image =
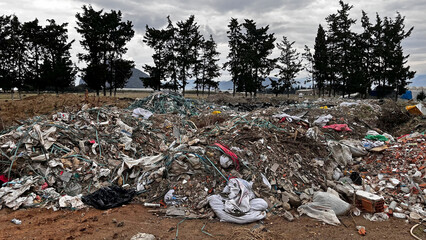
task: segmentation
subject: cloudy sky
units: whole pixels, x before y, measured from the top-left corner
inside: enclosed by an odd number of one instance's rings
[[[246,0],[158,0],[154,1],[138,0],[88,0],[84,1],[76,0],[8,0],[0,2],[0,14],[16,14],[22,22],[38,18],[43,25],[46,19],[55,19],[58,23],[69,22],[69,39],[76,39],[72,51],[75,62],[77,62],[76,53],[83,51],[79,43],[80,37],[75,30],[76,24],[75,14],[81,11],[81,7],[85,4],[91,4],[95,10],[103,9],[107,11],[113,10],[121,10],[123,14],[123,19],[132,21],[136,32],[135,36],[128,45],[129,50],[125,57],[134,60],[137,68],[142,69],[142,65],[151,63],[152,50],[142,43],[146,25],[162,29],[167,23],[166,18],[169,14],[173,22],[187,19],[189,15],[194,15],[204,36],[211,34],[217,43],[220,54],[221,63],[225,62],[228,51],[226,32],[230,17],[238,18],[241,23],[244,19],[253,19],[260,26],[270,25],[270,33],[275,33],[278,42],[284,35],[291,41],[296,41],[295,46],[301,53],[304,45],[308,45],[312,50],[317,29],[319,24],[326,25],[325,18],[339,9],[338,0]],[[357,23],[352,30],[358,33],[361,29],[360,24],[361,10],[365,10],[373,21],[376,11],[382,17],[388,16],[394,18],[397,11],[406,17],[406,29],[414,25],[414,30],[411,36],[403,42],[405,53],[410,55],[408,63],[413,70],[417,71],[417,75],[426,74],[426,31],[425,18],[426,1],[412,0],[360,0],[348,2],[354,6],[350,13],[352,18],[357,19]],[[228,72],[223,72],[219,80],[230,80]],[[275,51],[273,56],[277,56],[279,52]],[[299,78],[304,77],[302,72]],[[82,62],[77,64],[82,67]]]

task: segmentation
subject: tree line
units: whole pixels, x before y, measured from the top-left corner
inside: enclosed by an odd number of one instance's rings
[[[70,50],[73,41],[68,41],[67,28],[67,23],[62,24],[58,24],[52,19],[47,20],[47,25],[42,27],[37,19],[22,24],[17,17],[12,15],[10,16],[0,16],[0,88],[7,89],[17,88],[33,90],[39,92],[47,88],[51,88],[57,92],[74,82],[76,71],[71,59]]]
[[[354,7],[339,0],[340,9],[326,18],[327,30],[319,25],[316,37],[312,62],[313,68],[311,72],[317,87],[322,95],[328,90],[328,95],[339,93],[343,95],[358,92],[367,96],[373,85],[377,87],[377,94],[381,97],[396,89],[396,96],[405,92],[405,86],[409,84],[408,80],[414,77],[415,72],[410,70],[410,66],[406,66],[409,55],[404,55],[401,42],[412,34],[413,26],[406,32],[404,23],[405,19],[398,12],[395,19],[388,17],[381,18],[377,12],[375,21],[371,22],[366,12],[362,11],[361,25],[363,30],[360,34],[350,30],[357,21],[349,17],[349,11]]]
[[[150,87],[156,90],[163,88],[167,88],[175,90],[182,89],[184,95],[188,78],[195,78],[195,84],[198,95],[200,89],[204,93],[205,89],[217,88],[219,83],[213,80],[221,75],[219,72],[220,68],[217,62],[219,61],[218,57],[219,53],[216,49],[217,45],[213,39],[211,34],[207,40],[203,37],[199,30],[199,25],[195,22],[195,18],[192,14],[187,20],[179,21],[175,24],[167,17],[168,24],[166,28],[162,29],[157,29],[147,26],[143,42],[154,50],[153,59],[154,65],[146,65],[143,67],[150,77],[141,79],[146,87]]]
[[[254,20],[245,19],[241,22],[237,19],[231,17],[227,32],[229,51],[224,64],[220,67],[217,45],[212,36],[205,37],[200,33],[199,26],[192,14],[188,19],[174,22],[168,16],[166,26],[160,30],[147,25],[143,43],[153,49],[153,64],[142,66],[149,76],[141,79],[145,86],[158,90],[165,88],[176,90],[181,89],[184,95],[188,79],[194,79],[197,93],[217,88],[221,69],[229,71],[233,85],[233,92],[244,92],[255,96],[260,91],[264,90],[263,82],[269,77],[273,94],[287,93],[297,83],[296,76],[304,69],[310,74],[307,79],[321,95],[349,94],[360,91],[366,97],[373,85],[377,87],[380,96],[396,88],[398,94],[403,93],[409,79],[413,78],[415,73],[406,65],[409,55],[404,55],[401,42],[412,34],[413,28],[405,30],[405,18],[398,13],[394,19],[387,17],[381,18],[378,13],[373,23],[362,10],[361,24],[363,31],[359,34],[351,30],[357,21],[348,16],[352,6],[339,0],[340,10],[326,17],[327,28],[319,25],[312,52],[307,45],[302,53],[297,52],[292,41],[285,36],[277,44],[275,34],[269,32],[269,26],[258,26]],[[77,25],[76,30],[82,37],[80,44],[86,52],[77,55],[79,61],[83,62],[85,66],[79,70],[71,60],[70,49],[74,40],[68,40],[67,23],[58,24],[50,18],[45,26],[41,26],[38,20],[21,23],[16,15],[0,16],[0,87],[4,89],[18,88],[36,91],[51,90],[60,91],[73,85],[77,71],[81,71],[81,77],[89,88],[105,95],[109,89],[110,94],[123,87],[131,76],[135,63],[122,57],[127,51],[126,45],[134,36],[132,21],[123,21],[121,11],[94,10],[91,5],[83,5],[82,12],[76,13]],[[271,54],[276,47],[280,56],[272,59]],[[270,77],[271,72],[275,72],[275,77]]]

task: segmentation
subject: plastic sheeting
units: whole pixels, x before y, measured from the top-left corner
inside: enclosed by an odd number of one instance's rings
[[[81,200],[81,195],[76,196],[72,196],[66,195],[65,196],[61,196],[59,199],[59,206],[62,208],[68,207],[78,209],[80,209],[84,208],[85,205],[84,204]]]
[[[94,207],[98,209],[103,210],[121,206],[131,201],[136,194],[134,190],[126,190],[120,187],[112,185],[114,186],[102,188],[93,193],[88,195],[81,198],[82,202],[86,204]]]
[[[126,168],[131,169],[135,166],[139,166],[143,168],[146,171],[152,170],[160,167],[160,163],[164,158],[165,157],[161,154],[153,156],[145,156],[139,159],[134,159],[122,154],[122,159],[124,160],[121,167],[118,171],[117,175],[120,176],[122,173]]]
[[[410,100],[413,99],[412,92],[413,91],[408,91],[410,90],[407,91],[399,98],[404,99]]]
[[[351,151],[349,147],[345,145],[338,142],[332,141],[328,141],[327,143],[332,156],[333,156],[333,158],[336,162],[337,163],[342,166],[345,166],[353,160]]]
[[[313,124],[321,127],[325,126],[333,117],[333,116],[329,114],[327,115],[323,115],[319,117],[313,122]]]
[[[221,195],[213,195],[208,197],[209,204],[218,218],[222,221],[243,224],[252,222],[264,219],[266,216],[266,210],[268,205],[264,199],[256,198],[252,190],[252,184],[240,178],[234,178],[229,180]],[[226,198],[221,196],[226,195]]]
[[[331,193],[325,192],[315,192],[313,198],[313,202],[306,204],[301,206],[297,209],[300,214],[305,214],[312,218],[319,220],[331,225],[339,225],[340,223],[339,218],[338,220],[337,215],[343,215],[347,213],[350,209],[351,205],[348,203],[342,200],[338,197]]]
[[[132,116],[135,117],[143,117],[144,119],[148,119],[154,114],[150,111],[142,108],[137,108],[133,110]]]

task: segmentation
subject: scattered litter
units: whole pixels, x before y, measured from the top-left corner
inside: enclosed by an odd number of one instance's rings
[[[21,225],[22,223],[22,221],[18,219],[15,218],[11,220],[11,222],[17,225]]]
[[[356,226],[357,229],[359,234],[362,236],[365,236],[366,234],[366,230],[364,226]]]

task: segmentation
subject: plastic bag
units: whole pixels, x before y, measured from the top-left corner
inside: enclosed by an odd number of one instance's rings
[[[182,203],[187,200],[187,197],[183,197],[177,196],[174,194],[175,190],[171,189],[165,194],[164,198],[164,202],[168,205],[178,205]]]
[[[331,125],[323,126],[323,128],[328,128],[333,129],[340,132],[341,131],[347,131],[352,132],[352,131],[348,126],[347,124],[333,124]]]
[[[323,115],[319,117],[313,122],[313,124],[321,127],[325,126],[333,117],[333,116],[329,114],[327,115]]]
[[[256,197],[252,191],[252,183],[251,183],[239,178],[234,178],[229,180],[229,182],[220,195],[214,195],[208,197],[209,204],[218,218],[222,221],[242,224],[249,223],[263,219],[267,216],[265,211],[268,206],[265,200]],[[222,197],[221,195],[226,195],[226,197]]]
[[[338,197],[331,193],[325,192],[315,192],[313,198],[313,202],[306,204],[301,206],[297,209],[300,214],[306,214],[310,217],[320,220],[324,222],[332,225],[336,225],[341,224],[336,215],[343,215],[347,213],[350,209],[350,204],[342,200]]]
[[[246,212],[246,213],[239,216],[230,214],[224,211],[224,202],[223,204],[224,199],[219,195],[213,195],[208,197],[209,204],[215,213],[218,218],[222,221],[226,222],[230,222],[240,224],[244,224],[253,222],[264,219],[266,216],[267,203],[263,199],[257,198],[250,201],[249,204],[253,207],[251,207],[250,211]]]
[[[86,204],[94,207],[101,210],[104,210],[120,206],[124,204],[128,203],[132,200],[136,193],[134,190],[126,190],[117,186],[113,185],[111,186],[102,188],[91,194],[81,197],[82,202]]]
[[[154,114],[150,111],[142,108],[137,108],[133,110],[132,116],[135,117],[143,117],[144,119],[148,119]]]

